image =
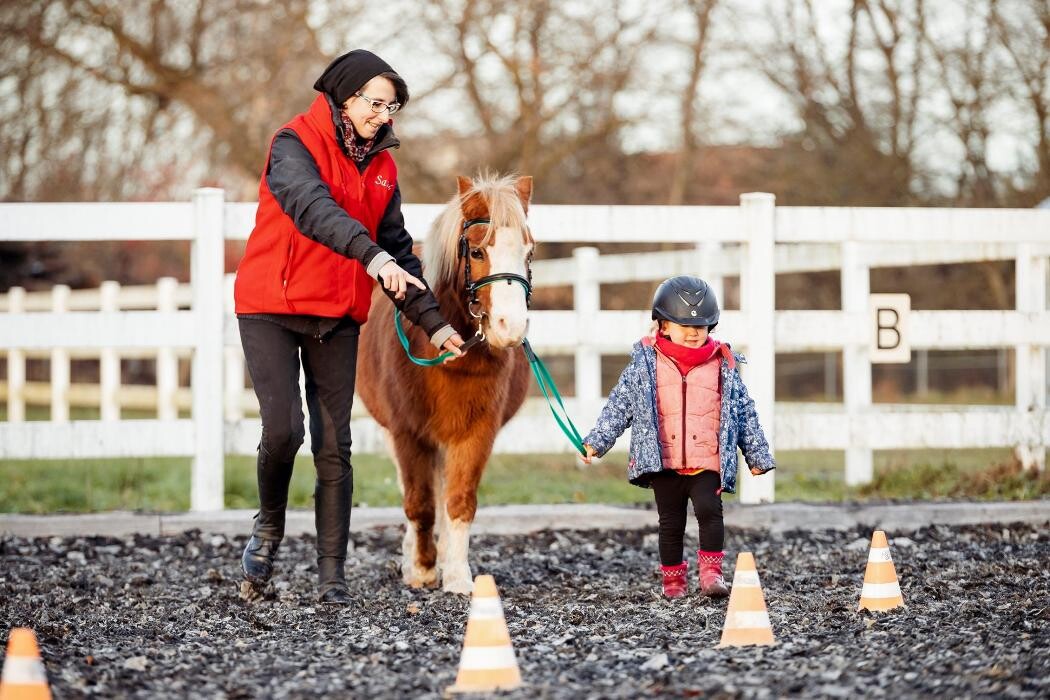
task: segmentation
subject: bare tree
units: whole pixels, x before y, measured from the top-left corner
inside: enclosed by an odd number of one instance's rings
[[[719,0],[685,0],[684,4],[692,21],[692,35],[690,39],[681,43],[688,57],[687,79],[680,95],[680,123],[681,143],[671,178],[668,203],[673,205],[684,204],[687,185],[693,174],[700,139],[697,130],[697,113],[701,80],[705,70],[712,31],[713,15],[719,4]]]
[[[1003,202],[1002,179],[993,172],[988,163],[988,144],[993,132],[993,110],[1002,96],[1002,66],[996,54],[994,0],[968,0],[963,4],[954,8],[963,10],[959,19],[952,22],[949,30],[936,34],[932,29],[923,38],[927,52],[933,59],[931,69],[936,83],[944,93],[948,106],[946,125],[962,146],[964,155],[962,162],[957,165],[954,202],[964,206],[1001,206]]]
[[[53,61],[46,53],[36,50],[26,41],[42,24],[43,14],[39,5],[5,5],[0,13],[0,70],[7,78],[0,86],[0,109],[5,127],[0,133],[0,197],[18,200],[44,196],[51,200],[123,198],[131,192],[123,183],[147,181],[138,170],[138,163],[144,159],[132,131],[126,128],[128,113],[120,108],[127,104],[120,90],[98,84],[66,64]],[[145,124],[155,123],[156,111],[154,107],[142,111]],[[29,30],[17,33],[10,30],[15,25]]]
[[[925,34],[925,0],[852,0],[845,22],[844,40],[839,46],[823,28],[813,0],[777,0],[765,6],[771,41],[744,47],[755,67],[792,102],[804,126],[798,136],[799,160],[809,159],[809,174],[796,169],[791,176],[811,178],[805,185],[815,199],[846,204],[886,204],[910,202],[913,180],[918,176],[915,155],[919,123],[919,99],[924,89],[922,38]]]
[[[309,98],[311,80],[325,60],[308,21],[309,0],[291,0],[277,4],[255,0],[156,0],[129,4],[114,0],[34,0],[5,8],[0,15],[0,41],[5,49],[4,67],[15,77],[16,112],[22,119],[13,138],[21,165],[7,161],[5,171],[13,174],[8,196],[28,196],[25,168],[28,164],[46,168],[65,141],[79,140],[79,152],[91,155],[76,166],[93,168],[99,183],[106,182],[105,169],[132,152],[136,162],[177,163],[186,143],[207,133],[197,157],[208,160],[201,173],[211,181],[231,176],[243,182],[256,179],[261,168],[266,140],[281,117]]]
[[[996,53],[994,0],[967,0],[952,9],[963,10],[940,34],[931,28],[923,38],[928,54],[932,59],[931,71],[936,85],[943,91],[948,107],[945,120],[947,129],[959,142],[963,150],[963,159],[956,167],[953,204],[974,207],[1003,206],[1007,192],[1005,179],[993,171],[988,162],[988,144],[993,133],[994,109],[1004,95],[1002,76],[1007,71]],[[1006,309],[1012,305],[1012,290],[1004,266],[998,261],[983,261],[973,265],[984,280],[987,295],[993,302],[993,308]]]
[[[451,59],[450,83],[471,109],[465,117],[477,131],[476,151],[465,156],[469,164],[482,164],[498,170],[516,170],[537,175],[542,188],[544,175],[575,154],[598,145],[609,146],[626,121],[615,102],[643,71],[637,62],[643,50],[656,35],[660,13],[653,6],[632,13],[627,1],[563,3],[545,0],[523,3],[512,0],[431,0],[426,25],[441,54]]]
[[[1035,170],[1027,203],[1031,205],[1050,195],[1050,0],[996,0],[993,19],[999,41],[1017,74],[1010,88],[1020,104],[1026,106],[1035,136]]]

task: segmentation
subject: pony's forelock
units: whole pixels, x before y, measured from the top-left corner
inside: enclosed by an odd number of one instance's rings
[[[515,186],[518,178],[514,175],[501,176],[485,173],[472,180],[472,186],[467,192],[453,196],[433,223],[424,249],[425,275],[431,287],[451,281],[456,273],[458,258],[458,245],[462,224],[462,205],[472,197],[480,194],[487,203],[491,225],[483,242],[487,244],[494,231],[502,227],[510,227],[524,230],[531,243],[531,235],[528,231],[525,212]]]

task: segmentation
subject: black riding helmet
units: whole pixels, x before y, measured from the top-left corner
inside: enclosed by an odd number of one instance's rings
[[[717,300],[714,292],[707,283],[698,277],[687,275],[681,275],[666,280],[660,284],[655,293],[652,306],[652,319],[657,320],[665,320],[684,326],[708,326],[711,330],[718,324],[720,311]]]

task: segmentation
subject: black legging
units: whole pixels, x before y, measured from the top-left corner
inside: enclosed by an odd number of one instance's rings
[[[661,562],[664,566],[679,565],[683,560],[683,545],[689,499],[692,501],[699,528],[699,538],[700,548],[705,551],[722,551],[724,544],[724,527],[719,474],[712,471],[704,471],[692,476],[683,476],[672,470],[665,470],[654,475],[651,480],[659,517],[659,547]]]
[[[299,385],[300,365],[304,371],[312,449],[316,468],[315,505],[318,563],[325,566],[322,576],[336,565],[322,562],[327,559],[339,563],[339,571],[347,552],[353,482],[351,455],[350,415],[354,392],[359,329],[355,324],[345,324],[321,338],[293,331],[273,321],[240,317],[239,325],[246,361],[260,405],[262,429],[257,465],[260,511],[254,534],[279,540],[283,537],[289,485],[295,455],[305,438],[304,417]]]

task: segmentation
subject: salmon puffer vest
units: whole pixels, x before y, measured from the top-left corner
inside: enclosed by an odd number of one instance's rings
[[[663,464],[666,469],[719,471],[719,436],[721,403],[720,378],[721,353],[716,353],[710,360],[692,368],[686,375],[682,374],[671,358],[656,350],[656,394],[659,419],[659,439]]]
[[[269,189],[265,170],[260,183],[256,224],[248,240],[244,256],[239,265],[235,285],[235,309],[238,314],[270,313],[275,314],[297,314],[336,318],[349,316],[359,323],[367,321],[373,282],[359,261],[347,258],[312,240],[298,230],[290,217],[284,213]],[[332,112],[325,95],[317,97],[308,111],[295,117],[282,128],[294,131],[316,162],[322,179],[337,204],[367,229],[372,240],[376,240],[378,226],[394,193],[397,172],[393,157],[385,150],[376,154],[361,173],[338,144]]]

